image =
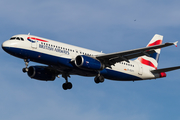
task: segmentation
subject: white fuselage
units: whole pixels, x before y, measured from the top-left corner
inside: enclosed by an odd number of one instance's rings
[[[81,73],[86,72],[86,70],[71,67],[67,61],[66,63],[66,60],[70,61],[74,61],[77,55],[84,55],[92,57],[96,58],[94,57],[97,55],[105,54],[100,52],[99,52],[79,47],[47,39],[35,36],[21,34],[23,35],[17,35],[12,37],[18,38],[19,36],[20,40],[14,39],[5,41],[2,45],[3,49],[10,54],[23,59],[30,59],[33,61],[46,64],[48,65],[52,65],[58,67],[61,71],[61,65],[65,65],[62,69],[63,72],[67,65],[67,69],[72,68],[70,69],[75,69],[71,71],[81,71],[79,73],[75,72],[74,73],[72,72],[72,74],[76,74],[81,75]],[[117,80],[132,81],[137,80],[152,79],[159,78],[159,75],[153,74],[149,71],[155,69],[155,68],[145,65],[136,60],[128,62],[124,61],[117,63],[111,68],[106,67],[105,70],[100,71],[104,76],[105,78],[113,80]],[[88,71],[86,76],[94,76],[92,75],[94,74],[88,75]],[[23,38],[23,40],[20,39]]]

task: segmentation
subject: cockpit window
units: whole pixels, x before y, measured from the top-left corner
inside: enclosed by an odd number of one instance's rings
[[[16,38],[17,37],[14,37],[10,38],[10,40],[15,40]]]
[[[20,37],[13,37],[9,39],[12,40],[19,40],[24,41],[24,39]]]

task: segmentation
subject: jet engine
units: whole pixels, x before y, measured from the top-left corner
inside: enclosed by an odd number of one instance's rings
[[[82,69],[91,70],[103,70],[105,67],[105,65],[103,64],[98,60],[94,58],[88,56],[82,55],[78,55],[75,59],[75,65],[80,68]]]
[[[47,68],[49,67],[41,66],[31,66],[28,68],[28,72],[27,73],[29,77],[35,79],[45,81],[54,81],[56,77],[55,73],[56,72]]]

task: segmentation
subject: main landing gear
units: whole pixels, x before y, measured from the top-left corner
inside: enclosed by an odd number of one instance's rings
[[[102,75],[98,74],[94,79],[95,83],[99,84],[97,83],[103,83],[104,81],[104,77]]]
[[[72,83],[70,82],[68,82],[68,77],[71,77],[67,74],[62,74],[62,77],[65,78],[66,82],[62,85],[62,88],[65,90],[73,88],[72,87]]]
[[[24,60],[26,67],[21,70],[25,73],[28,72],[28,65],[30,60],[28,59],[24,59]]]

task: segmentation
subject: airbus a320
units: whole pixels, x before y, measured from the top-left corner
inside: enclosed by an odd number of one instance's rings
[[[180,69],[180,66],[171,67],[167,68],[157,69],[158,65],[158,61],[161,49],[162,48],[167,47],[173,45],[177,46],[177,42],[171,43],[166,43],[162,44],[163,36],[156,34],[151,40],[146,47],[130,50],[113,53],[107,54],[67,44],[60,42],[58,42],[40,37],[35,36],[28,34],[19,34],[21,35],[16,35],[12,37],[8,40],[3,43],[2,46],[3,50],[12,55],[19,58],[23,59],[25,63],[25,67],[21,70],[25,73],[31,78],[44,81],[53,81],[61,75],[65,79],[65,83],[62,86],[64,90],[71,89],[73,84],[67,80],[72,75],[77,75],[90,77],[94,77],[95,83],[103,83],[105,79],[111,80],[122,81],[131,81],[153,79],[166,77],[166,72],[178,69]],[[28,67],[28,62],[33,61],[39,63],[44,64],[44,66],[32,66]]]

